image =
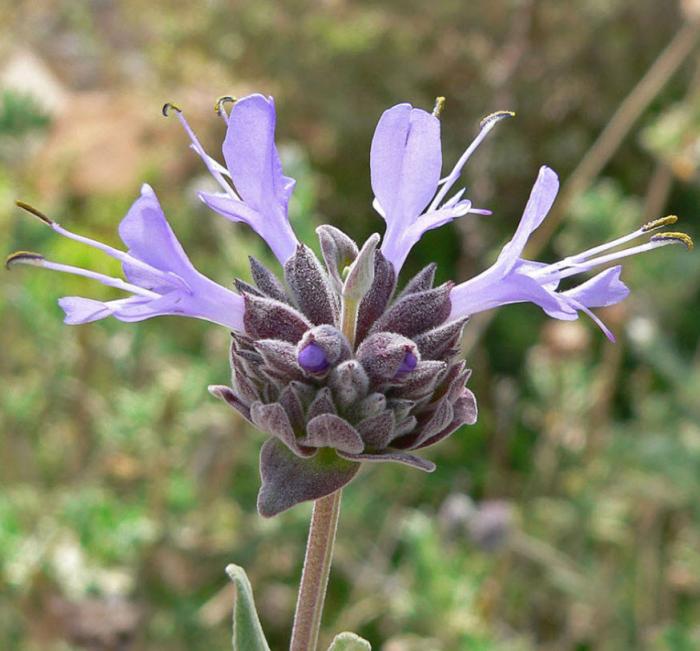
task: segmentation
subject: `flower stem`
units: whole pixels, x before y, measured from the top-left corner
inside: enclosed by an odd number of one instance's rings
[[[316,651],[323,607],[327,587],[336,532],[339,517],[342,489],[315,501],[310,525],[306,551],[299,591],[290,646],[290,651]]]

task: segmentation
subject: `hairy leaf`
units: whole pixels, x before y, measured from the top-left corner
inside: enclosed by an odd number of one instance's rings
[[[226,567],[226,572],[234,584],[236,591],[233,616],[233,651],[271,651],[265,638],[255,606],[251,584],[244,570],[239,566],[231,564]]]

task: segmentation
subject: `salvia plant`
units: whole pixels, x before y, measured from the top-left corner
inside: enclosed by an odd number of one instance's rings
[[[261,484],[257,506],[260,516],[271,517],[303,501],[315,500],[291,643],[292,651],[315,649],[339,511],[341,489],[355,477],[363,463],[399,463],[430,473],[436,466],[419,453],[477,419],[475,395],[465,385],[471,375],[459,353],[461,333],[470,315],[508,304],[531,301],[555,319],[573,320],[584,312],[613,340],[613,334],[591,310],[619,303],[628,295],[617,260],[676,243],[693,246],[687,234],[659,230],[677,221],[674,215],[655,220],[622,237],[549,264],[523,258],[526,242],[551,209],[559,187],[558,177],[548,166],[540,169],[516,231],[492,266],[468,281],[434,285],[436,267],[432,263],[399,287],[398,277],[408,253],[425,232],[464,216],[491,214],[488,210],[474,208],[462,189],[453,191],[466,163],[493,127],[513,113],[497,112],[481,121],[478,135],[444,177],[439,124],[442,97],[431,113],[404,103],[386,110],[380,118],[371,143],[370,164],[374,208],[387,225],[383,238],[375,233],[361,246],[332,225],[318,227],[321,259],[293,233],[286,210],[296,182],[284,174],[274,139],[276,115],[273,99],[256,93],[236,101],[227,97],[217,102],[217,111],[226,123],[222,165],[206,153],[178,106],[166,104],[163,113],[176,115],[190,139],[191,146],[220,187],[220,193],[198,193],[205,205],[231,221],[246,223],[264,239],[282,266],[283,278],[251,256],[251,282],[236,279],[234,292],[195,270],[166,219],[153,189],[146,184],[118,227],[125,251],[69,231],[26,203],[17,203],[60,235],[99,250],[121,262],[124,279],[50,260],[37,253],[19,252],[10,256],[6,265],[27,264],[86,277],[125,292],[126,298],[104,301],[72,296],[59,299],[67,324],[84,324],[111,316],[130,323],[166,314],[203,319],[231,330],[231,385],[214,385],[208,389],[268,436],[260,451]],[[239,594],[234,614],[234,648],[243,651],[268,649],[254,606],[250,584],[240,567],[227,568]],[[346,632],[335,639],[331,649],[369,649],[368,642]],[[593,271],[593,277],[561,290],[563,280]]]

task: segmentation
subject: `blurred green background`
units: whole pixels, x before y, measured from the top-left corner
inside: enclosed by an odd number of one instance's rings
[[[271,259],[255,235],[207,211],[194,196],[210,182],[176,121],[159,115],[164,101],[180,104],[211,153],[218,153],[224,127],[211,110],[217,96],[261,91],[277,98],[279,140],[286,173],[298,179],[291,215],[298,234],[311,243],[315,226],[328,221],[361,240],[384,225],[371,209],[367,150],[380,111],[403,100],[430,109],[437,94],[448,98],[442,119],[445,166],[451,165],[474,134],[479,118],[495,109],[514,109],[518,117],[499,126],[468,166],[464,180],[475,204],[495,211],[430,233],[411,254],[406,274],[436,259],[440,280],[467,278],[490,264],[516,224],[540,163],[558,170],[566,188],[531,252],[546,262],[625,232],[653,217],[678,212],[690,234],[698,235],[700,187],[700,68],[697,0],[444,0],[199,2],[0,0],[0,219],[3,253],[29,248],[61,261],[116,273],[117,266],[96,252],[59,238],[13,206],[17,197],[33,203],[71,229],[117,245],[116,227],[144,180],[153,184],[179,237],[197,266],[222,284],[247,275],[247,253]],[[634,292],[625,303],[602,314],[619,337],[612,346],[590,322],[551,322],[534,306],[518,305],[472,320],[464,343],[481,418],[428,453],[439,467],[433,475],[385,465],[367,469],[346,489],[324,625],[324,641],[339,630],[353,629],[382,651],[693,650],[700,648],[700,257],[673,247],[628,262],[623,276]],[[27,268],[0,276],[0,646],[9,651],[229,649],[232,592],[222,569],[231,561],[247,568],[273,650],[287,645],[310,508],[306,504],[267,522],[256,516],[257,454],[263,437],[205,391],[208,384],[228,382],[227,332],[202,322],[162,318],[136,325],[110,322],[64,327],[56,299],[62,295],[113,296],[107,289],[83,280]]]

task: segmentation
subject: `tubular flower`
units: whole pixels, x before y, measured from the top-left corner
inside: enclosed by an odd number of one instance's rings
[[[371,183],[375,196],[374,207],[388,224],[381,250],[398,273],[412,247],[426,231],[439,227],[469,213],[490,214],[489,210],[473,209],[470,200],[462,199],[464,189],[457,192],[449,199],[444,199],[458,178],[467,160],[498,121],[514,114],[506,111],[495,113],[482,120],[478,135],[465,151],[447,177],[441,179],[442,158],[440,136],[440,124],[437,115],[441,103],[440,98],[432,115],[409,104],[398,104],[383,113],[376,128],[371,147]]]
[[[611,341],[615,337],[590,308],[610,306],[624,300],[630,291],[620,279],[621,265],[610,267],[574,288],[564,291],[558,291],[559,284],[563,279],[596,269],[632,255],[679,242],[692,249],[692,240],[683,233],[666,232],[655,235],[646,243],[606,254],[602,254],[677,221],[675,216],[665,217],[648,223],[629,234],[552,264],[547,264],[525,260],[521,256],[529,237],[545,218],[555,199],[559,186],[557,175],[550,168],[542,166],[520,222],[513,237],[503,248],[495,264],[475,278],[455,286],[451,294],[452,308],[451,317],[456,318],[511,303],[532,302],[539,306],[551,317],[566,320],[576,319],[580,310],[590,316]]]
[[[178,118],[191,140],[191,147],[200,156],[210,172],[223,190],[219,193],[199,192],[199,198],[211,209],[232,221],[246,223],[265,240],[282,265],[294,254],[298,241],[288,221],[287,208],[296,181],[283,175],[281,162],[274,141],[276,118],[273,98],[254,93],[236,102],[228,117],[219,101],[216,109],[225,120],[227,129],[222,149],[226,167],[222,166],[207,154],[179,108],[169,105],[163,108],[166,115],[168,107],[174,108]]]
[[[73,233],[26,204],[17,204],[38,217],[58,234],[95,248],[120,261],[126,281],[77,267],[53,262],[36,253],[20,252],[11,255],[5,264],[8,268],[15,264],[29,264],[57,271],[88,277],[131,294],[130,298],[102,301],[79,297],[64,297],[58,301],[65,314],[65,323],[72,325],[87,323],[111,316],[126,322],[139,321],[156,316],[167,315],[189,316],[210,321],[232,329],[240,329],[243,325],[244,302],[241,296],[215,283],[198,272],[190,262],[168,223],[152,188],[144,184],[141,193],[119,225],[119,235],[129,249],[125,252],[86,237]]]
[[[226,124],[222,166],[206,153],[179,109],[170,104],[190,138],[192,146],[223,191],[199,196],[213,210],[234,221],[245,222],[265,240],[283,266],[283,279],[251,256],[251,282],[236,280],[236,292],[223,288],[194,269],[167,222],[152,189],[147,185],[118,227],[126,252],[68,231],[32,207],[19,203],[59,234],[98,249],[121,262],[125,280],[49,261],[37,253],[20,252],[8,257],[8,266],[24,263],[88,277],[131,294],[126,298],[102,302],[80,297],[59,299],[69,324],[88,323],[111,315],[128,322],[163,315],[182,315],[212,321],[232,330],[232,384],[211,386],[209,390],[270,437],[261,448],[258,512],[270,517],[302,501],[320,498],[341,488],[355,476],[363,462],[397,462],[430,472],[435,464],[415,454],[477,419],[476,397],[465,386],[470,374],[458,352],[462,330],[471,314],[510,303],[530,301],[557,319],[576,319],[581,311],[591,316],[611,339],[612,335],[590,309],[619,303],[630,292],[620,279],[620,265],[605,268],[578,286],[562,291],[558,287],[565,278],[604,267],[625,257],[674,243],[693,244],[684,233],[662,232],[631,248],[619,248],[677,220],[666,216],[615,240],[549,265],[521,258],[529,236],[543,222],[559,190],[555,172],[542,166],[515,234],[491,267],[467,282],[434,286],[435,264],[426,267],[397,291],[397,276],[410,249],[426,231],[469,213],[486,214],[490,211],[474,209],[462,190],[446,198],[470,156],[497,122],[511,113],[499,112],[482,121],[479,132],[448,175],[441,179],[442,161],[438,104],[432,114],[403,103],[387,110],[380,118],[371,144],[370,163],[374,205],[387,224],[382,244],[375,233],[360,247],[341,231],[327,224],[318,228],[322,262],[305,244],[299,243],[288,221],[287,206],[295,181],[284,176],[274,140],[275,116],[273,99],[254,94],[235,103],[229,114],[217,107]]]

